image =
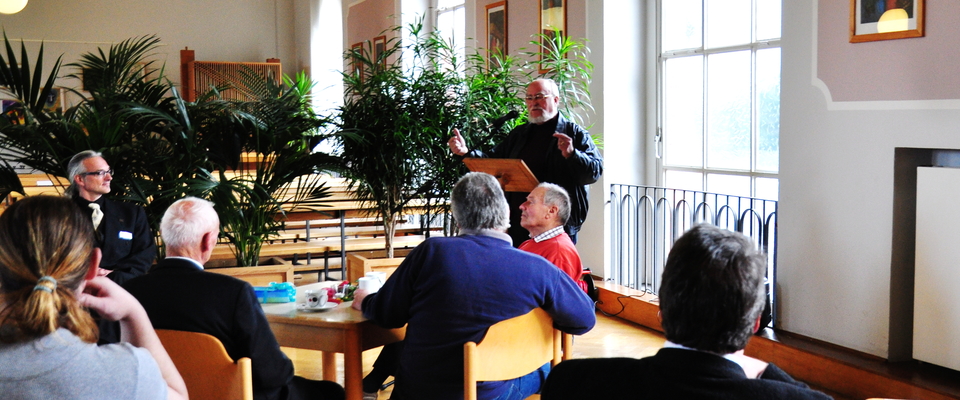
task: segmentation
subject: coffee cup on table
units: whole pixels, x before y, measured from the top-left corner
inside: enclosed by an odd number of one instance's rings
[[[375,293],[381,288],[382,284],[380,280],[376,277],[365,276],[358,279],[358,290],[362,290],[368,293]]]
[[[306,290],[304,294],[305,294],[305,303],[307,307],[312,308],[317,308],[325,306],[328,298],[326,290]]]
[[[385,283],[386,279],[386,274],[385,272],[377,271],[370,271],[372,272],[368,272],[364,275],[367,277],[375,278],[381,286]]]

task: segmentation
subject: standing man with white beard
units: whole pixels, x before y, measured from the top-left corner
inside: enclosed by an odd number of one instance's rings
[[[597,181],[603,173],[603,159],[588,132],[575,123],[559,114],[559,90],[555,82],[549,79],[536,79],[527,86],[525,98],[529,123],[518,126],[510,132],[506,140],[487,152],[469,149],[459,130],[453,129],[453,136],[447,143],[455,156],[522,159],[540,182],[556,183],[567,191],[571,200],[571,215],[564,228],[574,243],[588,212],[588,185]],[[519,206],[526,201],[527,193],[512,192],[506,194],[510,209],[510,227],[508,231],[515,247],[529,238],[529,233],[521,226]]]

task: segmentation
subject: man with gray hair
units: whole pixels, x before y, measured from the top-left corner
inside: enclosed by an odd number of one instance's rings
[[[577,240],[577,234],[586,218],[588,207],[588,186],[599,179],[603,171],[603,160],[588,131],[559,114],[560,94],[556,82],[550,79],[541,78],[533,81],[526,88],[525,100],[528,113],[528,122],[513,129],[504,141],[488,151],[470,150],[459,130],[454,129],[447,145],[456,156],[522,159],[539,181],[554,183],[564,188],[571,198],[571,217],[565,222],[564,229],[575,244]],[[510,212],[510,227],[508,231],[516,247],[529,238],[528,232],[521,226],[519,206],[525,201],[526,193],[507,193]]]
[[[142,304],[155,328],[206,333],[219,339],[232,359],[251,358],[254,398],[260,400],[330,399],[344,399],[343,388],[334,382],[308,380],[294,375],[293,363],[281,350],[271,330],[253,289],[249,283],[230,276],[204,271],[203,264],[208,261],[217,242],[220,231],[219,218],[210,201],[188,196],[173,203],[165,212],[161,222],[161,235],[165,244],[166,255],[149,274],[129,281],[123,286]]]
[[[102,260],[97,274],[106,277],[121,285],[128,280],[145,274],[154,261],[156,254],[153,234],[143,208],[133,204],[110,200],[105,195],[111,192],[111,184],[113,177],[113,171],[100,153],[92,150],[78,152],[68,163],[67,172],[70,184],[65,193],[69,197],[91,216],[96,234],[97,244],[102,252]]]
[[[765,302],[764,279],[766,264],[764,255],[757,251],[751,240],[742,234],[706,224],[694,226],[674,243],[663,269],[659,297],[660,315],[666,342],[656,355],[642,359],[622,358],[568,360],[559,364],[546,383],[542,395],[543,400],[587,399],[624,399],[629,398],[726,400],[797,399],[825,400],[831,397],[809,388],[772,364],[744,355],[744,349],[752,335],[760,326],[760,316]],[[583,382],[604,382],[587,385]]]
[[[453,188],[451,202],[452,212],[460,228],[461,236],[429,238],[413,250],[377,293],[357,292],[353,306],[378,325],[387,328],[398,328],[406,325],[406,343],[400,354],[392,400],[424,400],[461,398],[463,393],[463,344],[469,341],[481,341],[490,325],[525,314],[535,308],[542,308],[553,317],[555,327],[567,333],[582,334],[590,330],[596,322],[592,301],[561,271],[541,257],[513,248],[509,237],[504,232],[508,225],[508,207],[499,183],[494,177],[483,173],[467,173]],[[549,364],[522,378],[506,381],[483,382],[478,385],[478,399],[523,399],[538,391],[549,369]]]
[[[529,231],[531,238],[520,245],[519,249],[540,255],[558,267],[575,281],[579,281],[583,273],[583,266],[577,250],[567,233],[563,231],[563,226],[570,214],[569,198],[565,190],[560,186],[549,183],[540,183],[527,197],[527,201],[520,205],[522,226]]]

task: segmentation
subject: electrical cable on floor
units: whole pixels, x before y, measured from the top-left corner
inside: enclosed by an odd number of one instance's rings
[[[608,313],[598,307],[597,308],[600,312],[607,316],[617,316],[625,310],[625,304],[622,299],[631,297],[641,299],[649,293],[644,293],[640,295],[627,295],[619,296],[616,298],[621,307],[620,310],[614,313]],[[652,303],[658,303],[658,298],[654,298],[648,301]],[[596,303],[598,305],[603,304],[603,302],[598,300]]]

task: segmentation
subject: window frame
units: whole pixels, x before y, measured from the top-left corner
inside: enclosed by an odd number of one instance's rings
[[[701,190],[708,191],[708,175],[715,174],[738,176],[746,176],[750,178],[750,197],[757,197],[757,178],[779,179],[779,171],[764,171],[758,169],[759,137],[760,133],[757,76],[757,51],[766,49],[781,48],[782,26],[781,20],[781,38],[757,40],[757,0],[751,0],[751,43],[707,48],[705,21],[707,0],[702,0],[701,17],[701,42],[699,47],[668,51],[662,51],[662,25],[663,17],[662,2],[671,0],[658,0],[656,10],[656,46],[655,50],[657,91],[655,100],[657,105],[657,124],[653,139],[655,148],[657,186],[665,186],[667,171],[692,172],[701,174]],[[709,167],[707,162],[709,143],[708,138],[709,118],[708,114],[709,82],[709,60],[711,55],[728,53],[738,51],[750,51],[751,62],[750,135],[750,170],[715,168]],[[702,104],[703,120],[701,128],[702,148],[700,167],[665,165],[665,137],[670,132],[664,132],[664,126],[666,110],[665,103],[665,68],[667,60],[701,55],[703,64],[703,93]],[[782,64],[781,67],[780,65],[782,83]]]

